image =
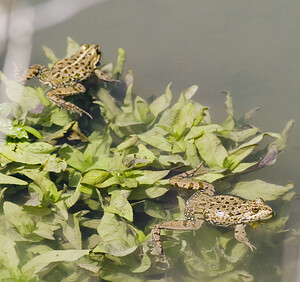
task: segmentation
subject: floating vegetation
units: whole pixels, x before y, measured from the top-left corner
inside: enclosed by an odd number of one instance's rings
[[[109,281],[133,281],[158,280],[165,277],[179,281],[193,281],[199,277],[210,281],[252,281],[254,277],[250,267],[256,256],[256,250],[252,253],[247,246],[236,241],[231,230],[205,225],[197,232],[163,232],[172,235],[162,244],[170,262],[169,266],[161,262],[150,244],[150,235],[152,226],[163,221],[183,218],[185,200],[192,194],[182,195],[180,189],[172,188],[168,179],[175,174],[174,169],[182,172],[203,162],[207,172],[199,175],[197,179],[213,183],[217,193],[234,195],[247,199],[262,198],[266,201],[271,201],[277,216],[259,226],[262,231],[248,232],[249,239],[256,245],[257,249],[274,247],[273,234],[284,231],[289,216],[288,207],[294,193],[292,184],[288,183],[284,186],[268,183],[258,179],[248,180],[240,179],[242,174],[271,165],[276,161],[278,153],[286,148],[287,136],[294,121],[289,121],[281,133],[263,132],[248,123],[256,110],[250,111],[238,120],[234,117],[231,95],[225,91],[227,118],[220,125],[212,121],[208,107],[193,100],[198,87],[194,85],[183,91],[176,102],[172,102],[171,85],[168,85],[164,93],[150,103],[133,93],[133,73],[129,70],[121,81],[126,52],[120,48],[116,65],[108,64],[100,69],[121,82],[108,83],[90,79],[85,83],[86,93],[70,98],[74,104],[88,110],[94,119],[61,109],[46,98],[44,88],[24,86],[0,73],[0,78],[6,87],[6,95],[11,102],[0,103],[0,161],[1,207],[0,222],[0,276],[3,280],[26,281],[90,281],[91,277],[97,277]],[[69,38],[67,58],[80,49],[77,43]],[[45,47],[46,56],[50,59],[49,67],[58,60],[54,52]]]

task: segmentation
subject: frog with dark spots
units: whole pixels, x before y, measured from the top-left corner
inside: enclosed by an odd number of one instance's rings
[[[215,190],[212,184],[197,180],[192,178],[199,167],[199,166],[191,170],[171,178],[170,181],[171,184],[182,188],[200,190],[196,192],[187,200],[185,210],[185,220],[174,220],[160,223],[153,226],[151,234],[152,242],[153,246],[166,262],[167,260],[164,254],[160,237],[160,229],[177,230],[196,230],[200,228],[205,221],[213,225],[224,227],[234,226],[234,236],[238,241],[247,245],[252,251],[255,247],[249,242],[245,229],[245,225],[248,223],[269,218],[273,215],[273,211],[270,206],[264,203],[263,199],[257,198],[254,200],[245,200],[239,197],[230,195],[215,195]]]
[[[84,93],[86,89],[80,82],[95,74],[99,79],[110,82],[116,82],[96,67],[100,60],[102,54],[98,45],[94,44],[90,45],[84,43],[74,55],[69,58],[65,58],[56,62],[51,69],[45,66],[36,64],[30,67],[26,72],[24,79],[25,81],[36,76],[40,81],[51,86],[54,89],[49,91],[46,95],[49,99],[51,101],[59,106],[68,110],[71,112],[83,113],[92,118],[90,114],[77,106],[64,100],[63,97],[76,95],[80,93]]]

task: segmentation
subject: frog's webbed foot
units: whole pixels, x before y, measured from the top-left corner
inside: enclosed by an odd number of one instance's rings
[[[83,93],[87,90],[85,88],[82,84],[78,83],[77,84],[68,86],[60,87],[53,90],[49,91],[46,95],[50,101],[51,101],[62,108],[66,109],[71,112],[76,112],[80,114],[80,115],[85,114],[91,118],[92,120],[92,116],[87,112],[70,102],[64,100],[63,97],[66,96],[71,96],[75,95],[79,93]]]
[[[245,229],[245,225],[243,224],[237,224],[234,231],[234,235],[236,239],[237,240],[242,243],[246,244],[251,250],[252,251],[257,248],[255,246],[251,244],[247,237],[247,235]]]
[[[116,80],[111,78],[108,74],[104,72],[99,69],[95,69],[94,72],[97,77],[102,80],[108,82],[120,82],[120,80]]]
[[[163,229],[181,231],[197,230],[201,227],[204,221],[205,220],[194,220],[196,221],[188,220],[172,220],[174,221],[163,222],[159,224],[154,225],[151,232],[151,244],[162,258],[162,260],[167,262],[168,261],[166,257],[163,252],[162,242],[161,241],[160,234],[160,230]]]

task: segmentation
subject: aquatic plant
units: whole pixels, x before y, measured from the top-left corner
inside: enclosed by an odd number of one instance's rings
[[[88,281],[92,277],[98,277],[110,281],[154,281],[166,276],[179,281],[193,281],[200,275],[206,281],[253,281],[253,275],[250,271],[250,266],[256,254],[234,239],[232,231],[205,225],[197,232],[173,232],[171,237],[163,243],[170,262],[170,268],[161,262],[150,245],[150,232],[153,225],[161,221],[182,218],[185,200],[190,195],[183,195],[169,184],[168,178],[177,171],[197,166],[202,160],[207,171],[196,178],[213,183],[218,193],[227,193],[249,199],[261,197],[266,201],[273,201],[277,216],[260,227],[264,230],[250,239],[259,248],[273,247],[273,233],[283,231],[289,216],[288,205],[294,194],[291,182],[284,186],[268,183],[258,179],[241,178],[242,174],[271,165],[276,161],[278,153],[286,148],[287,136],[294,121],[289,121],[281,133],[263,132],[249,123],[255,112],[251,110],[239,119],[234,118],[231,94],[225,91],[227,118],[220,124],[212,121],[208,107],[193,100],[198,87],[194,85],[183,91],[173,103],[170,83],[162,95],[149,102],[133,92],[133,73],[129,69],[120,83],[88,82],[86,93],[74,98],[73,102],[88,107],[93,119],[60,109],[45,97],[44,88],[24,86],[0,73],[0,78],[6,87],[6,96],[11,101],[0,104],[0,164],[1,206],[0,223],[0,278],[21,281],[67,281],[72,280]],[[116,65],[108,64],[101,68],[115,78],[121,80],[126,54],[120,48]],[[69,37],[67,55],[72,55],[80,46]],[[57,60],[53,50],[43,47],[51,65]]]

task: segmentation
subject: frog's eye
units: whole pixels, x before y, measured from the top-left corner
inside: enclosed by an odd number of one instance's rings
[[[88,44],[84,44],[83,46],[82,44],[82,49],[85,50],[89,48],[89,45]]]
[[[259,211],[259,207],[255,206],[253,208],[252,206],[252,210],[255,214],[256,213]]]

